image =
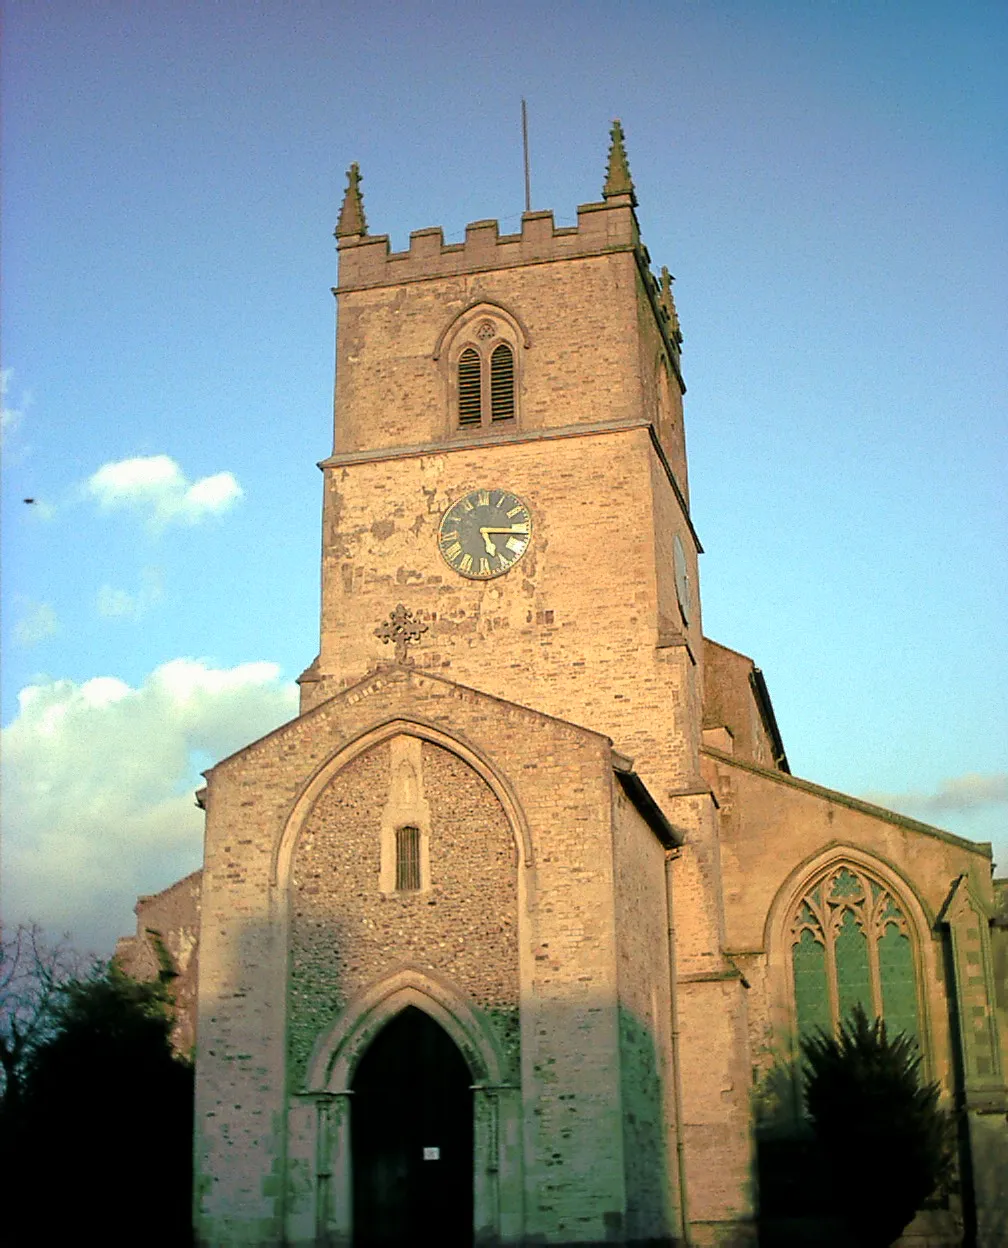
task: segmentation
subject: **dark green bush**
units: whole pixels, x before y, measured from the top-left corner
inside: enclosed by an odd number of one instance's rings
[[[949,1115],[939,1108],[939,1085],[923,1083],[920,1076],[921,1059],[915,1040],[902,1033],[890,1037],[881,1018],[870,1021],[858,1006],[836,1036],[821,1032],[802,1040],[806,1110],[827,1172],[832,1215],[850,1227],[851,1243],[880,1248],[896,1240],[924,1202],[950,1177],[953,1161],[953,1131]]]
[[[192,1159],[192,1067],[174,1056],[170,1043],[172,999],[163,984],[134,982],[111,966],[61,985],[47,1039],[35,1048],[25,1066],[17,1104],[5,1103],[2,1117],[7,1219],[17,1243],[70,1243],[94,1239],[103,1244],[184,1245],[189,1242]]]

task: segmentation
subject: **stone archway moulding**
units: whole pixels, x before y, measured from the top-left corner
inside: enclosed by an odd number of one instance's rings
[[[362,753],[397,735],[414,736],[452,752],[480,775],[500,802],[511,827],[521,865],[530,868],[535,864],[528,824],[517,798],[509,785],[487,758],[470,745],[434,726],[419,720],[392,719],[374,726],[339,749],[316,769],[295,800],[273,855],[270,871],[270,886],[286,889],[294,853],[302,829],[319,795],[340,771]]]
[[[381,1029],[408,1005],[419,1008],[440,1025],[458,1047],[470,1068],[474,1084],[496,1086],[501,1084],[506,1065],[493,1036],[480,1019],[471,1003],[444,979],[420,968],[407,966],[374,984],[348,1003],[335,1025],[317,1041],[308,1065],[305,1092],[343,1093],[349,1091],[358,1060]]]
[[[439,334],[432,353],[432,358],[436,363],[443,353],[448,342],[459,331],[472,320],[477,318],[481,311],[494,312],[503,316],[510,324],[512,330],[527,350],[531,345],[531,338],[526,325],[518,315],[503,304],[491,299],[481,298],[473,301],[450,319]]]
[[[893,864],[876,854],[867,852],[851,844],[834,841],[794,867],[777,890],[768,911],[763,933],[764,949],[770,951],[784,921],[780,916],[789,914],[792,906],[796,905],[813,877],[835,865],[847,862],[877,874],[912,911],[915,928],[920,936],[934,929],[936,919],[912,882]]]
[[[364,991],[345,1007],[336,1023],[315,1043],[303,1089],[286,1087],[285,1168],[293,1157],[303,1157],[316,1176],[310,1193],[302,1199],[291,1194],[283,1216],[291,1242],[352,1242],[352,1169],[348,1094],[358,1059],[383,1025],[408,1006],[419,1008],[440,1025],[458,1047],[474,1076],[474,1224],[499,1228],[502,1208],[521,1208],[520,1170],[502,1176],[501,1163],[508,1141],[520,1135],[521,1112],[520,1089],[505,1078],[509,1067],[492,1033],[472,1003],[449,982],[424,969],[406,965]],[[479,750],[433,724],[394,717],[374,724],[350,741],[343,743],[314,770],[293,802],[271,859],[269,883],[270,903],[279,949],[289,950],[289,881],[296,849],[302,831],[320,794],[344,767],[366,751],[398,735],[411,736],[446,749],[472,768],[484,781],[500,803],[510,825],[518,857],[519,925],[530,920],[534,907],[534,864],[531,837],[526,817],[509,783]],[[284,1016],[288,965],[286,956],[274,960],[271,993],[275,1009]],[[527,989],[528,968],[522,968],[523,991]]]

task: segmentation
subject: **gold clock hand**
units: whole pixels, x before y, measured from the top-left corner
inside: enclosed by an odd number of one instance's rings
[[[492,531],[486,528],[481,528],[480,533],[483,538],[487,552],[491,555],[496,555],[496,548],[493,542],[492,543],[488,534]]]

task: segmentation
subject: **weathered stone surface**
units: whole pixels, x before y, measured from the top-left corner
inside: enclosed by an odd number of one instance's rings
[[[978,1225],[987,1236],[1004,1223],[1005,1056],[1008,1033],[1004,889],[991,886],[989,849],[791,776],[765,687],[750,658],[703,639],[695,533],[689,512],[678,329],[667,273],[658,283],[639,239],[622,132],[616,133],[604,202],[579,207],[577,228],[556,229],[550,213],[525,214],[520,234],[501,236],[495,221],[471,224],[463,244],[445,246],[440,229],[415,232],[403,254],[365,230],[355,171],[340,226],[335,436],[324,470],[320,654],[302,676],[300,716],[210,770],[200,924],[196,1150],[198,1235],[204,1245],[352,1243],[353,1073],[382,1027],[409,1006],[425,1010],[457,1045],[472,1075],[474,1228],[480,1243],[753,1243],[756,1231],[756,1131],[794,1129],[795,915],[812,889],[840,871],[893,904],[879,920],[898,946],[902,1008],[915,997],[924,1067],[947,1097],[967,1097]],[[514,492],[533,517],[528,549],[505,575],[476,580],[452,570],[438,549],[438,525],[451,504],[480,489]],[[494,343],[512,353],[514,388],[500,422],[482,397],[460,424],[460,354],[474,350],[485,386]],[[121,949],[136,973],[157,974],[150,925],[176,955],[179,898],[171,890],[138,906],[138,936]],[[954,1203],[917,1220],[914,1242],[957,1243],[962,1223]],[[382,626],[395,617],[417,625],[393,657]],[[855,941],[869,903],[834,914]],[[886,984],[875,956],[870,991],[881,1001]],[[838,996],[825,968],[823,1009]],[[973,1063],[965,1083],[953,1055]]]

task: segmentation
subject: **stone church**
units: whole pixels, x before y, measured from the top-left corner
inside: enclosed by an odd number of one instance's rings
[[[791,775],[765,681],[751,659],[704,637],[684,432],[680,329],[667,268],[655,277],[639,229],[620,123],[614,124],[602,200],[578,207],[576,227],[556,228],[551,212],[526,212],[515,235],[487,219],[467,226],[464,243],[446,244],[440,228],[417,230],[401,253],[367,229],[356,164],[339,214],[334,448],[324,462],[320,653],[300,678],[300,715],[212,768],[198,798],[206,813],[204,870],[138,905],[138,935],[120,943],[119,960],[143,974],[169,964],[181,989],[180,1042],[196,1041],[196,1222],[199,1243],[208,1245],[738,1244],[757,1240],[758,1146],[795,1121],[789,1062],[804,1031],[834,1027],[856,1003],[912,1036],[960,1122],[960,1188],[920,1213],[906,1243],[1007,1243],[1008,882],[992,881],[991,849]]]

